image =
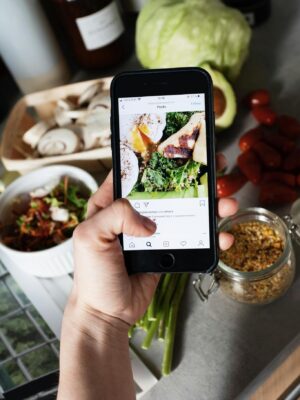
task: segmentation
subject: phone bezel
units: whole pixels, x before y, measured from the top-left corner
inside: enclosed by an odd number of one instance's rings
[[[212,81],[209,74],[201,68],[177,68],[175,69],[168,69],[146,70],[123,72],[115,76],[111,84],[111,120],[114,190],[114,199],[121,198],[120,154],[119,125],[118,98],[184,94],[205,93],[206,130],[207,134],[208,182],[209,216],[210,225],[209,232],[211,245],[209,249],[199,249],[137,250],[133,251],[123,250],[126,266],[130,273],[153,272],[210,272],[216,267],[218,260],[216,207],[216,195],[214,122]],[[159,263],[162,256],[170,253],[175,256],[175,264],[172,268],[167,270],[161,267]],[[122,234],[119,239],[123,245]],[[199,265],[194,262],[199,258]]]

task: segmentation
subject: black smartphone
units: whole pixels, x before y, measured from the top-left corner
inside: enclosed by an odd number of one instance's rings
[[[153,272],[209,272],[216,267],[218,259],[216,228],[215,164],[213,99],[211,78],[205,70],[198,68],[177,68],[175,69],[145,70],[120,73],[112,80],[111,89],[112,112],[111,118],[114,188],[114,198],[127,198],[133,207],[140,213],[154,220],[157,226],[156,233],[149,237],[130,237],[124,234],[120,237],[128,273]]]

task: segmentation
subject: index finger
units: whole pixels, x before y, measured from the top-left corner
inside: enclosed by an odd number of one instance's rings
[[[111,204],[113,201],[113,174],[111,169],[110,171],[106,178],[99,188],[98,189],[90,198],[88,202],[87,211],[87,219],[88,219],[94,215],[99,211]]]

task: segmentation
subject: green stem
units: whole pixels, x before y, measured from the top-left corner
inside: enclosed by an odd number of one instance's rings
[[[154,321],[156,320],[155,311],[157,299],[157,291],[156,291],[148,308],[148,320],[150,321]],[[158,288],[157,289],[158,291]]]
[[[160,341],[164,341],[165,337],[165,329],[166,325],[165,320],[166,322],[166,316],[164,316],[164,317],[160,322],[158,330],[158,340]]]
[[[168,279],[168,285],[166,288],[164,297],[161,305],[158,310],[156,317],[156,320],[151,323],[150,329],[149,329],[145,338],[142,344],[142,348],[147,350],[150,346],[152,342],[154,335],[156,332],[159,326],[159,324],[161,320],[164,316],[164,312],[168,306],[169,303],[171,299],[177,283],[178,275],[173,275],[172,279],[171,280],[171,275]],[[164,279],[163,285],[164,285],[167,275]]]
[[[152,321],[149,321],[146,317],[143,323],[143,326],[142,327],[145,332],[149,332],[148,331],[150,328]]]
[[[154,336],[156,331],[157,331],[159,323],[159,318],[155,319],[157,320],[151,322],[148,330],[141,347],[146,350],[150,347]]]
[[[166,328],[165,340],[165,344],[163,357],[162,364],[162,375],[165,376],[170,374],[171,370],[173,355],[174,341],[175,339],[176,325],[179,307],[189,276],[189,273],[183,273],[180,278],[177,289],[171,304],[170,309],[168,320]]]
[[[156,304],[157,306],[156,313],[161,304],[164,299],[166,293],[168,289],[172,276],[172,274],[166,274],[161,278],[162,280],[161,287],[158,293],[157,301]]]

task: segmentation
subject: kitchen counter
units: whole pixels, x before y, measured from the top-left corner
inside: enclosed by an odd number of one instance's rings
[[[191,280],[183,300],[178,321],[174,355],[174,370],[169,377],[162,378],[142,399],[149,400],[231,400],[238,396],[255,377],[300,331],[300,251],[295,244],[298,267],[294,284],[283,298],[269,305],[263,306],[250,306],[237,303],[227,298],[219,291],[212,296],[206,304],[201,303],[192,287]],[[281,1],[273,0],[273,10],[270,20],[254,31],[250,55],[238,80],[235,85],[239,99],[250,90],[262,87],[271,90],[275,110],[292,114],[299,117],[300,103],[300,76],[299,72],[300,58],[300,4],[298,0]],[[240,111],[237,120],[229,132],[223,132],[217,135],[217,148],[227,156],[230,169],[234,164],[238,152],[237,137],[247,129],[255,125],[254,119],[244,111]],[[162,353],[162,344],[156,340],[148,351],[139,348],[144,333],[140,332],[132,339],[133,347],[149,367],[159,376]],[[251,184],[247,184],[236,196],[240,202],[241,207],[257,206],[257,193]],[[135,69],[140,67],[133,56],[124,64],[113,70],[105,71],[105,75],[111,75],[122,69]],[[101,76],[98,74],[77,73],[75,80],[81,80]],[[281,215],[288,213],[288,208],[273,210]],[[247,398],[246,394],[238,399]]]

